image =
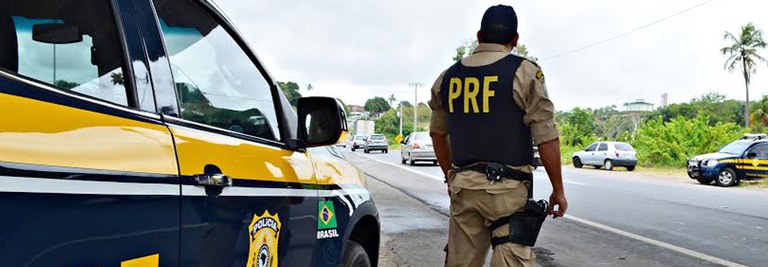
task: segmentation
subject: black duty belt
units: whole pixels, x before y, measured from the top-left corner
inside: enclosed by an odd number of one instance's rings
[[[495,163],[478,163],[469,166],[463,167],[454,167],[451,169],[455,172],[472,171],[483,173],[487,175],[487,179],[493,182],[497,182],[504,178],[509,179],[521,181],[530,181],[534,178],[532,174],[516,170],[507,166],[503,164]]]

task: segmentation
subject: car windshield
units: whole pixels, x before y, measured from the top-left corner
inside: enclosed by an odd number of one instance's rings
[[[739,154],[743,153],[746,148],[750,145],[750,142],[739,141],[735,141],[731,143],[720,149],[719,152],[723,153],[732,154]]]
[[[356,135],[355,140],[365,140],[365,137],[363,136],[357,136]]]
[[[628,144],[624,143],[617,143],[613,146],[615,146],[616,150],[621,151],[635,152],[632,146]]]
[[[385,136],[381,135],[373,135],[369,138],[372,140],[384,140],[386,139]]]

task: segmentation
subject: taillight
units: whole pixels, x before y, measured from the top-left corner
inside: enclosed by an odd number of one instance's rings
[[[413,145],[414,150],[415,149],[420,149],[420,148],[419,144],[415,143]]]

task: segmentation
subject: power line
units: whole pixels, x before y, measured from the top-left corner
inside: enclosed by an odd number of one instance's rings
[[[616,40],[644,29],[655,25],[675,17],[691,11],[705,5],[718,0],[708,0],[695,5],[677,12],[673,14],[652,22],[635,28],[620,34],[598,41],[585,46],[581,47],[557,54],[543,58],[539,61],[543,61],[575,53]]]

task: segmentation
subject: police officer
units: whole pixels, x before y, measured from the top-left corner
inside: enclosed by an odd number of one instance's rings
[[[555,218],[563,216],[568,206],[564,193],[561,175],[559,132],[553,120],[554,106],[547,94],[542,71],[534,62],[509,54],[518,42],[516,13],[511,6],[497,5],[485,11],[477,37],[479,44],[472,54],[443,72],[432,87],[429,105],[433,111],[430,126],[430,131],[438,160],[447,180],[451,204],[446,266],[482,266],[493,240],[492,266],[533,266],[534,256],[530,247],[510,242],[495,242],[513,234],[509,227],[495,227],[502,218],[523,210],[529,195],[528,189],[532,184],[533,144],[537,145],[553,188],[549,203],[549,212]]]

